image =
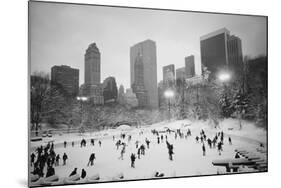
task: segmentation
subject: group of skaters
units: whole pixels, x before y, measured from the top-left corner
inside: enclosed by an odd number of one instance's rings
[[[61,159],[60,155],[55,153],[54,147],[54,143],[53,142],[49,142],[45,147],[41,146],[36,148],[35,152],[31,153],[30,159],[31,161],[31,167],[33,167],[33,169],[31,173],[40,177],[49,177],[55,175],[55,171],[54,166],[59,166],[60,159]],[[68,157],[65,152],[62,157],[63,163],[63,165],[66,165],[66,161],[68,158]],[[46,174],[45,176],[44,170],[46,166]]]
[[[213,149],[217,148],[218,153],[220,156],[223,150],[224,140],[224,133],[223,131],[217,132],[213,138],[213,139],[207,137],[204,130],[202,129],[200,132],[200,137],[198,136],[195,137],[197,143],[201,142],[202,144],[202,148],[203,156],[207,155],[206,154],[206,148],[205,143],[207,143],[210,149],[215,148]],[[230,136],[229,135],[228,140],[229,145],[232,145],[232,140]]]
[[[141,159],[141,156],[145,156],[146,152],[146,150],[150,148],[150,144],[151,142],[149,139],[145,138],[144,143],[140,144],[142,143],[138,140],[135,141],[135,147],[136,151],[135,153],[131,153],[130,157],[131,165],[132,168],[135,168],[135,163],[136,159]],[[126,152],[126,148],[132,139],[132,135],[128,135],[124,133],[121,133],[120,135],[120,139],[116,141],[115,145],[116,147],[116,149],[118,152],[120,147],[120,157],[117,159],[124,160],[124,156]],[[142,130],[139,134],[140,135],[144,134],[143,133]],[[113,141],[115,141],[115,136],[113,136]]]
[[[87,143],[87,141],[83,138],[80,142],[80,147],[83,148],[81,147],[86,147]],[[92,146],[95,146],[95,139],[91,139],[90,142]],[[65,142],[63,144],[64,148],[67,148],[67,143],[68,145],[67,141],[63,141]],[[100,148],[102,144],[101,140],[100,139],[98,142],[99,146]],[[73,148],[75,145],[75,141],[72,141],[71,144]]]
[[[52,142],[48,142],[47,146],[42,146],[42,145],[36,148],[34,152],[31,153],[30,160],[30,164],[32,168],[33,168],[31,172],[33,175],[37,175],[40,177],[49,177],[55,175],[55,168],[53,167],[56,167],[60,165],[60,161],[62,158],[62,165],[65,166],[68,159],[68,156],[65,152],[61,157],[60,154],[56,154],[54,148],[54,143]],[[94,165],[94,161],[96,158],[95,153],[91,153],[87,166],[92,166]],[[87,141],[83,138],[80,143],[80,147],[86,147]],[[81,176],[85,176],[86,172],[83,168],[82,171]],[[91,145],[95,145],[95,140],[91,138]],[[63,143],[63,147],[65,148],[67,147],[67,143],[65,140]],[[71,144],[73,148],[75,144],[73,140]],[[101,148],[101,142],[99,139],[98,143]]]

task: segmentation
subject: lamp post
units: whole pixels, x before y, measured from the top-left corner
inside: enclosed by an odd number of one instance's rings
[[[164,96],[168,99],[168,107],[169,115],[169,119],[170,121],[171,114],[170,113],[171,99],[172,98],[174,97],[174,91],[169,89],[170,90],[167,90],[164,92]]]

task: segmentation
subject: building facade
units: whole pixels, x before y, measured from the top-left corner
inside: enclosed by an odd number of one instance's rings
[[[112,102],[118,101],[117,100],[118,94],[116,82],[114,77],[107,77],[103,82],[103,95],[105,104],[107,102],[113,101]]]
[[[210,78],[215,78],[220,71],[234,71],[234,75],[236,70],[232,68],[234,67],[243,66],[242,57],[242,46],[240,38],[235,36],[231,36],[229,30],[223,28],[203,36],[200,39],[201,61],[203,66],[207,67],[210,72]]]
[[[150,108],[158,108],[158,99],[157,78],[157,70],[156,49],[156,44],[154,41],[150,40],[146,40],[144,41],[139,43],[135,45],[130,48],[130,80],[131,86],[134,92],[135,92],[135,88],[134,90],[133,85],[135,83],[135,79],[138,78],[138,74],[136,77],[136,71],[139,70],[135,68],[136,59],[140,56],[141,56],[141,60],[143,65],[143,76],[144,88],[147,92],[147,104],[146,106]]]
[[[175,66],[172,64],[168,65],[163,67],[163,83],[166,88],[170,88],[174,87],[175,83]]]
[[[180,68],[176,69],[176,80],[185,80],[186,78],[185,67]]]
[[[51,69],[51,79],[52,83],[60,85],[62,88],[68,95],[73,96],[77,96],[79,92],[79,70],[77,69],[72,68],[69,66],[63,65],[61,66],[53,66]]]
[[[186,78],[191,78],[195,76],[195,60],[194,55],[190,55],[190,56],[185,57],[185,68]]]
[[[84,56],[85,64],[85,75],[84,88],[83,95],[84,95],[90,99],[94,104],[102,104],[104,103],[103,92],[103,86],[100,82],[101,78],[101,57],[100,52],[96,44],[97,43],[93,43],[88,46],[88,47]]]
[[[135,60],[134,69],[134,84],[133,82],[132,89],[134,93],[135,93],[138,100],[138,105],[141,107],[147,107],[148,105],[148,93],[146,89],[145,90],[144,79],[144,66],[143,62],[142,55],[139,53]]]
[[[240,38],[236,36],[232,35],[228,37],[228,45],[227,43],[229,58],[229,68],[234,72],[241,72],[243,68],[243,60],[242,47],[242,43]]]

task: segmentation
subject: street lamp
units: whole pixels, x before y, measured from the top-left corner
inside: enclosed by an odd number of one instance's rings
[[[168,99],[168,104],[169,116],[169,121],[170,119],[170,115],[171,117],[170,112],[171,98],[175,97],[174,96],[174,91],[172,90],[167,90],[164,92],[164,96]]]

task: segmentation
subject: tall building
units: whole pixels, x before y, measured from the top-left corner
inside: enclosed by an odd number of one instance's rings
[[[102,104],[104,103],[103,92],[103,88],[101,82],[100,84],[101,76],[101,69],[100,52],[96,45],[96,43],[91,43],[88,47],[84,56],[85,64],[85,77],[84,90],[83,95],[84,95],[90,98],[90,100],[96,104]]]
[[[195,64],[194,55],[190,55],[190,56],[185,57],[185,68],[186,78],[191,78],[195,76]]]
[[[135,60],[134,67],[134,82],[132,86],[132,89],[134,93],[135,93],[138,100],[138,105],[141,107],[147,107],[148,105],[148,94],[146,88],[145,90],[144,81],[144,66],[143,62],[142,55],[139,53]]]
[[[114,77],[107,77],[103,82],[103,95],[105,104],[107,102],[113,102],[117,101],[118,94],[116,82]]]
[[[207,67],[209,71],[211,71],[210,77],[212,78],[216,77],[219,72],[223,70],[231,70],[231,68],[242,65],[242,57],[242,49],[241,40],[235,36],[231,36],[229,31],[225,28],[223,28],[208,34],[201,37],[200,38],[201,60],[203,66]]]
[[[182,81],[186,79],[185,67],[180,68],[176,69],[176,79],[177,81],[181,80]]]
[[[229,59],[229,68],[235,72],[236,71],[242,71],[243,67],[243,60],[242,47],[242,43],[240,38],[236,36],[232,35],[233,36],[229,36],[228,41],[228,46],[227,44],[228,49]]]
[[[101,80],[101,76],[100,72],[101,72],[100,52],[96,45],[96,43],[93,43],[89,45],[84,56],[85,64],[85,85],[93,85],[100,84]]]
[[[64,65],[60,66],[53,66],[51,69],[51,79],[52,83],[59,84],[68,95],[74,96],[78,95],[79,89],[79,70],[77,69],[72,68],[69,66]]]
[[[165,87],[173,87],[175,83],[175,66],[172,64],[168,65],[163,67],[163,82]]]
[[[154,41],[150,40],[146,40],[144,41],[139,43],[135,45],[130,48],[130,69],[131,77],[130,75],[131,81],[131,88],[135,82],[135,80],[138,76],[137,77],[135,72],[137,69],[135,68],[136,58],[141,55],[141,59],[143,66],[143,72],[144,88],[147,92],[147,107],[154,108],[158,108],[158,99],[157,78],[157,72],[156,51],[156,44]]]

